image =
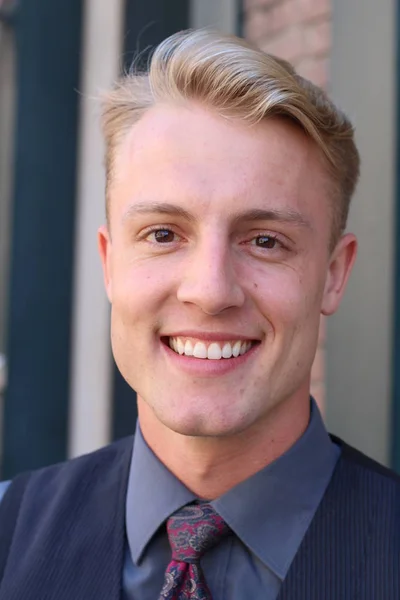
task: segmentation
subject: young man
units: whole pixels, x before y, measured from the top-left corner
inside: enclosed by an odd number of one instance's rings
[[[344,233],[349,204],[358,177],[359,159],[351,125],[320,90],[297,75],[288,64],[252,48],[239,39],[202,31],[173,35],[155,50],[148,73],[131,73],[105,99],[103,122],[107,151],[107,224],[100,229],[98,239],[106,289],[112,307],[111,330],[113,353],[121,373],[138,395],[139,420],[136,435],[85,457],[17,478],[8,488],[0,507],[0,564],[4,570],[0,599],[98,600],[137,599],[292,600],[399,599],[400,489],[398,477],[327,434],[314,400],[310,400],[310,373],[316,350],[320,315],[331,315],[339,306],[356,254],[356,237]]]

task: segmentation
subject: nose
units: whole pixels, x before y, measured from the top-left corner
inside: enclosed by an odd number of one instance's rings
[[[178,287],[177,296],[180,302],[195,305],[208,315],[217,315],[228,309],[242,306],[245,300],[245,294],[236,274],[231,249],[219,241],[215,243],[204,243],[191,254]]]

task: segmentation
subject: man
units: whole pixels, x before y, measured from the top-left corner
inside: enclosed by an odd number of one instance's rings
[[[399,599],[400,489],[398,477],[335,438],[329,438],[310,392],[310,373],[317,346],[320,315],[330,315],[338,309],[356,254],[356,236],[344,232],[350,200],[358,178],[359,160],[351,125],[319,89],[297,75],[288,64],[254,49],[236,38],[200,31],[173,35],[155,50],[148,73],[128,74],[105,100],[103,122],[107,153],[107,225],[100,229],[98,239],[106,289],[112,307],[111,334],[114,357],[123,376],[137,392],[139,421],[136,435],[90,455],[17,478],[4,495],[0,511],[1,528],[0,565],[4,573],[0,599],[102,600],[133,599],[296,600]]]

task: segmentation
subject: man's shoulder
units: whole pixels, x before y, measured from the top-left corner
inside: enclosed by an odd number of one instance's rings
[[[1,482],[0,483],[0,504],[2,500],[11,482],[12,481],[3,481]]]
[[[48,597],[58,597],[61,590],[66,583],[68,592],[61,594],[63,598],[80,598],[79,585],[74,587],[76,574],[82,572],[82,563],[88,571],[103,574],[109,565],[109,553],[115,551],[118,557],[123,557],[125,522],[125,498],[134,437],[127,438],[85,455],[57,464],[17,475],[9,486],[0,504],[0,580],[2,568],[6,565],[2,586],[3,598],[9,598],[8,589],[18,590],[12,597],[25,598],[26,582],[33,582],[34,590],[29,589],[29,598],[41,598],[40,590],[47,588],[57,590]],[[54,572],[59,574],[59,566],[68,564],[67,570],[62,572],[63,585],[52,579]],[[100,597],[97,590],[92,597]],[[48,569],[49,564],[54,566]]]
[[[336,436],[330,434],[331,440],[341,448],[341,457],[339,463],[348,467],[352,468],[362,474],[370,477],[384,485],[386,484],[391,487],[400,487],[400,476],[394,471],[378,462]]]
[[[122,459],[126,459],[130,456],[133,444],[133,435],[117,441],[101,448],[80,456],[22,474],[25,478],[28,475],[27,481],[29,485],[35,485],[40,488],[44,484],[47,490],[52,486],[64,485],[69,479],[74,479],[78,481],[83,477],[90,475],[95,478],[100,477],[104,470]],[[0,501],[10,486],[19,476],[17,475],[15,480],[2,482],[0,484]]]

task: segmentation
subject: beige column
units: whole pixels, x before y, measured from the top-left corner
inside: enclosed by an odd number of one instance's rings
[[[7,312],[8,286],[10,270],[9,266],[12,205],[11,206],[14,157],[15,113],[15,51],[12,29],[0,23],[0,437],[2,433],[2,418],[4,393],[7,379],[6,374],[7,358],[4,353],[6,348],[7,326]]]
[[[6,331],[6,320],[9,271],[9,251],[10,245],[12,181],[13,177],[15,121],[14,122],[16,97],[15,90],[15,54],[13,30],[0,22],[0,353],[5,351]]]
[[[394,249],[394,211],[395,207],[394,182],[395,137],[397,124],[395,85],[398,76],[396,72],[396,2],[392,0],[334,0],[333,5],[333,34],[331,64],[331,83],[333,96],[355,123],[357,140],[361,155],[361,181],[351,210],[349,229],[358,235],[360,244],[358,260],[342,306],[337,315],[328,320],[327,349],[327,422],[330,429],[374,458],[387,464],[390,460],[391,432],[390,428],[392,360]]]
[[[86,0],[85,7],[84,34],[81,85],[81,124],[80,135],[77,222],[75,251],[72,362],[70,413],[69,456],[74,456],[91,451],[108,443],[110,439],[111,423],[111,398],[112,366],[109,337],[109,309],[104,290],[99,260],[96,247],[96,231],[99,225],[104,222],[104,179],[103,158],[104,150],[99,125],[99,94],[110,87],[119,74],[122,51],[123,0]]]

